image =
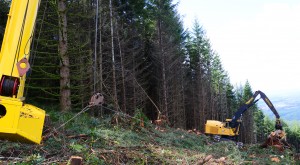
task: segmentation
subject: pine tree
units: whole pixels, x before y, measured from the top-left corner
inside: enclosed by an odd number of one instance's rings
[[[244,127],[242,133],[244,133],[245,137],[245,143],[255,143],[256,138],[253,137],[256,137],[256,131],[254,125],[254,109],[257,109],[257,107],[258,106],[254,105],[248,109],[243,115],[243,121]],[[249,82],[247,80],[244,87],[243,98],[244,102],[249,101],[247,100],[253,96],[253,93]],[[249,133],[250,132],[252,133]]]
[[[169,0],[133,0],[107,1],[99,0],[98,9],[99,14],[96,21],[96,14],[97,4],[95,0],[79,1],[65,1],[69,11],[65,15],[68,20],[68,26],[63,36],[59,34],[63,22],[59,23],[62,19],[58,19],[60,13],[56,1],[49,0],[47,6],[43,1],[36,30],[41,29],[40,35],[35,38],[36,47],[35,51],[37,59],[32,70],[33,74],[29,85],[29,94],[35,100],[42,100],[56,104],[59,103],[61,87],[65,85],[70,92],[70,97],[73,109],[83,108],[87,105],[90,97],[96,91],[103,92],[108,108],[121,109],[124,113],[133,114],[139,108],[150,118],[155,120],[160,113],[167,116],[173,126],[185,128],[196,128],[203,131],[206,119],[215,119],[222,120],[231,115],[235,102],[233,95],[233,90],[226,72],[223,68],[219,55],[213,50],[203,28],[197,23],[188,37],[182,25],[182,21],[176,10],[176,6]],[[60,67],[61,57],[68,56],[69,84],[60,84]],[[59,43],[67,45],[67,52],[58,51]],[[69,38],[66,43],[62,42],[62,36]],[[45,5],[48,9],[43,13]]]
[[[183,107],[182,101],[183,97],[172,97],[175,96],[180,96],[179,93],[183,91],[180,87],[181,80],[180,82],[176,75],[180,72],[181,67],[180,66],[183,60],[183,56],[180,56],[180,52],[182,47],[183,30],[182,25],[177,14],[176,15],[175,5],[172,4],[170,0],[153,0],[149,2],[149,9],[150,9],[152,18],[155,23],[155,32],[153,36],[153,40],[150,43],[152,47],[151,49],[152,53],[150,58],[152,59],[151,72],[151,84],[150,89],[153,93],[149,96],[154,98],[155,102],[158,102],[160,108],[163,115],[165,115],[172,120],[177,120],[179,115],[175,112],[179,107]]]

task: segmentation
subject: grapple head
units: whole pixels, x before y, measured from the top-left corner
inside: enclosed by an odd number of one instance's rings
[[[280,120],[281,119],[276,119],[275,128],[277,130],[282,130],[283,128],[282,129],[282,124]]]

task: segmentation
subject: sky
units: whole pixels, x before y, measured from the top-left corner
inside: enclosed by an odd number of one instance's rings
[[[253,91],[260,90],[267,94],[278,95],[288,95],[292,93],[300,93],[300,0],[174,0],[179,2],[177,9],[184,23],[184,27],[191,30],[195,19],[203,26],[214,50],[218,53],[221,59],[224,69],[228,72],[231,82],[235,86],[244,85],[248,79]]]

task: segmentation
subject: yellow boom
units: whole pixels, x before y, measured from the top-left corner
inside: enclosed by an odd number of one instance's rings
[[[40,144],[43,128],[45,115],[45,111],[32,105],[26,104],[24,102],[25,98],[23,97],[26,77],[26,73],[30,67],[28,61],[30,53],[30,47],[34,30],[36,18],[40,1],[41,0],[12,0],[10,10],[0,53],[0,131],[0,138],[10,140]]]

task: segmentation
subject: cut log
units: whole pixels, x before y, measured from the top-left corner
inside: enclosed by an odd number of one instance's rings
[[[79,156],[71,156],[69,160],[69,164],[72,165],[82,165],[83,163],[83,158]]]

